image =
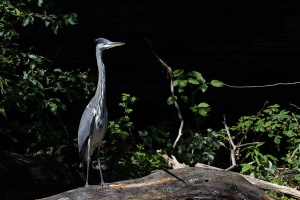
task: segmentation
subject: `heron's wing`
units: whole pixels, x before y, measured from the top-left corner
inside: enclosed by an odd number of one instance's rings
[[[93,130],[91,130],[94,126],[95,121],[95,117],[93,113],[93,109],[91,105],[91,103],[89,103],[87,107],[86,107],[82,116],[80,122],[78,133],[78,144],[79,152],[80,152],[87,138],[89,137]]]

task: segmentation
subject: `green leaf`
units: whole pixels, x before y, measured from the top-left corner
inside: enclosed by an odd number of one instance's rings
[[[250,170],[251,166],[248,164],[242,164],[241,163],[242,167],[241,173],[244,173]]]
[[[15,14],[16,16],[20,16],[21,12],[20,13],[19,9],[16,8],[15,10]]]
[[[36,85],[37,81],[35,79],[31,79],[30,82],[34,85]]]
[[[289,126],[289,130],[295,129],[300,127],[299,126],[298,123],[291,123]]]
[[[199,85],[200,84],[198,80],[192,78],[188,78],[187,80],[190,84]]]
[[[265,128],[261,126],[259,128],[260,133],[261,132],[265,132]]]
[[[171,105],[174,104],[173,98],[171,97],[170,96],[167,100],[167,105]],[[177,99],[177,97],[175,96],[176,101]]]
[[[275,115],[271,116],[271,118],[276,119],[286,119],[289,118],[287,119],[292,118],[290,115],[280,114],[279,115]]]
[[[146,131],[138,131],[139,135],[139,136],[144,137],[148,135],[148,132]]]
[[[203,102],[199,104],[198,107],[203,108],[211,107],[208,105],[210,104],[208,104],[204,102]]]
[[[30,21],[30,17],[26,17],[28,18],[24,18],[22,21],[22,25],[24,26],[27,26],[28,25]]]
[[[59,28],[58,24],[52,24],[51,28],[52,28],[53,33],[57,35],[58,29]]]
[[[23,78],[24,80],[28,78],[28,73],[25,71],[23,71]]]
[[[6,119],[7,119],[7,115],[6,114],[5,109],[1,108],[0,109],[0,114]]]
[[[40,74],[38,75],[44,76],[44,70],[43,69],[39,69],[36,71]]]
[[[224,83],[220,81],[216,80],[212,80],[211,82],[211,86],[212,85],[215,87],[223,87],[224,85]]]
[[[56,115],[57,113],[57,104],[52,102],[49,103],[51,112]]]
[[[179,81],[180,80],[176,80],[173,82],[173,86],[176,87],[178,85]]]
[[[214,159],[214,155],[210,154],[207,155],[209,161],[212,162]]]
[[[274,139],[274,141],[276,144],[280,144],[282,136],[276,135]]]
[[[77,14],[75,13],[70,13],[72,14],[68,14],[64,15],[65,22],[68,24],[73,25],[77,24],[77,19],[76,21]]]
[[[256,156],[254,157],[257,164],[260,165],[261,165],[261,163],[258,157]]]
[[[48,27],[50,23],[50,21],[46,20],[44,22],[46,27]]]
[[[182,95],[181,98],[185,103],[188,103],[189,98],[186,96]]]
[[[180,87],[179,89],[178,87],[178,92],[181,93],[183,93],[185,90],[185,88]]]
[[[57,68],[52,71],[57,72],[63,73],[61,72],[63,71],[59,68]]]
[[[173,72],[173,76],[176,77],[177,77],[183,74],[184,72],[184,70],[182,69],[177,69],[179,70],[174,70]]]
[[[187,86],[187,81],[185,80],[179,80],[178,83],[179,87],[183,87]]]
[[[43,0],[38,0],[38,6],[41,7],[43,3]]]
[[[38,81],[36,81],[37,85],[39,89],[43,89],[43,85]]]
[[[295,115],[296,118],[300,119],[300,115]]]
[[[204,84],[199,87],[203,93],[208,89],[208,86],[205,84]]]
[[[278,161],[278,159],[273,156],[269,154],[267,155],[271,160],[276,161]]]
[[[202,74],[196,71],[191,71],[186,75],[191,76],[192,76],[196,78],[202,77]]]
[[[265,142],[260,142],[260,143],[255,146],[258,147],[262,146]]]
[[[30,65],[30,69],[34,69],[36,66],[36,64],[32,62],[28,65]]]
[[[208,112],[208,111],[202,108],[198,109],[198,114],[201,116],[207,116]]]

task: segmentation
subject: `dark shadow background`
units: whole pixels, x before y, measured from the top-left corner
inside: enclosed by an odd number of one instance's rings
[[[135,104],[133,116],[137,129],[150,124],[156,124],[168,117],[173,117],[173,108],[165,104],[169,94],[169,82],[160,64],[152,54],[144,37],[150,40],[156,52],[173,70],[182,68],[188,71],[196,70],[202,73],[206,80],[216,79],[230,85],[259,85],[283,82],[289,82],[300,81],[298,71],[300,60],[299,54],[300,46],[300,16],[299,3],[294,0],[289,1],[249,0],[244,1],[232,0],[223,1],[219,0],[204,1],[188,0],[153,0],[149,1],[129,0],[104,0],[92,1],[75,0],[71,1],[57,1],[58,6],[62,7],[63,12],[74,12],[78,13],[79,24],[59,31],[59,35],[55,37],[52,33],[30,28],[22,39],[25,44],[37,44],[34,49],[53,61],[53,66],[62,68],[66,70],[91,68],[93,74],[97,74],[94,39],[100,37],[104,37],[110,40],[125,42],[127,45],[104,52],[104,61],[107,71],[107,95],[110,120],[120,116],[118,105],[122,93],[129,93],[142,99]],[[289,110],[291,103],[299,106],[299,85],[249,89],[217,88],[210,87],[200,100],[211,104],[212,111],[206,125],[215,129],[222,128],[223,113],[227,115],[227,124],[232,125],[236,122],[239,116],[254,114],[260,110],[266,100],[273,104],[278,103]],[[76,136],[79,122],[82,113],[89,99],[72,102],[68,106],[68,113],[62,117],[69,131]],[[188,119],[187,113],[184,117]]]

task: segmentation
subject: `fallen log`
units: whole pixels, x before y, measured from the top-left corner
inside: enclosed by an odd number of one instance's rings
[[[45,200],[70,199],[74,200],[85,199],[89,200],[100,199],[104,200],[119,199],[143,200],[162,199],[211,199],[234,200],[265,200],[272,199],[262,191],[250,183],[237,173],[226,171],[194,167],[187,167],[189,168],[184,168],[169,170],[159,170],[145,177],[136,179],[110,183],[108,187],[92,186],[86,187],[82,187],[42,199]]]

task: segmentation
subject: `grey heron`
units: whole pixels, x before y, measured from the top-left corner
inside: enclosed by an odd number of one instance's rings
[[[124,43],[120,42],[112,42],[106,39],[102,38],[95,39],[96,45],[96,57],[98,68],[98,74],[99,72],[97,88],[95,95],[90,101],[83,113],[80,123],[78,133],[78,144],[79,154],[81,165],[87,164],[86,171],[87,169],[86,178],[86,186],[90,185],[88,184],[89,175],[89,171],[91,156],[98,146],[98,150],[97,154],[99,170],[100,170],[101,186],[105,185],[104,184],[103,177],[101,168],[100,155],[100,145],[104,137],[107,130],[108,123],[107,119],[106,96],[106,89],[105,68],[104,64],[102,60],[102,55],[104,50],[114,47],[124,45]]]

